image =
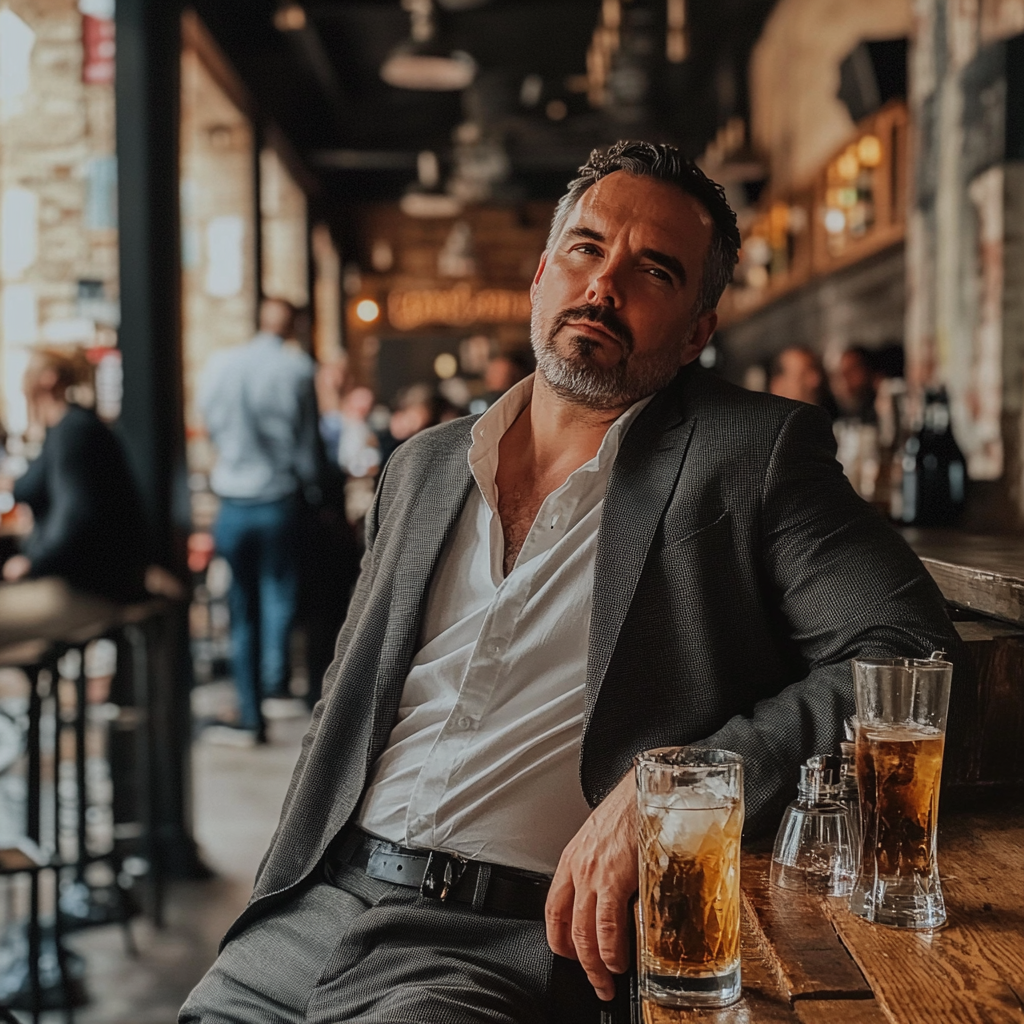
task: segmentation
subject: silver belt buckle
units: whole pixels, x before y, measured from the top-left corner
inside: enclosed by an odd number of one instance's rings
[[[421,896],[436,899],[443,902],[447,900],[463,875],[468,863],[466,859],[456,854],[450,854],[432,850],[427,857],[427,862],[419,891]]]

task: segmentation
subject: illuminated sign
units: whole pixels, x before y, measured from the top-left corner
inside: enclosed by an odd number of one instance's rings
[[[474,291],[469,284],[461,283],[450,289],[434,289],[393,291],[388,295],[387,308],[389,323],[398,330],[409,330],[428,325],[464,327],[475,324],[529,322],[531,307],[529,292],[493,288]]]

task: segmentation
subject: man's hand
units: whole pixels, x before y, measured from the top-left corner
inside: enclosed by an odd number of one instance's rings
[[[14,555],[4,563],[2,572],[4,581],[13,582],[23,579],[31,570],[31,563],[29,559],[23,555]]]
[[[593,812],[562,853],[546,902],[547,939],[552,950],[558,955],[580,961],[599,998],[608,1002],[615,996],[614,975],[627,972],[632,955],[628,947],[628,901],[638,888],[637,818],[634,775],[631,770]]]

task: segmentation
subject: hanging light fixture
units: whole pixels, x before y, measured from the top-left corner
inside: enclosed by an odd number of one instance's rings
[[[380,69],[381,78],[388,84],[398,88],[427,91],[454,91],[466,88],[475,78],[476,65],[471,56],[463,51],[447,51],[436,39],[432,4],[430,0],[403,0],[402,5],[411,14],[411,38],[391,51]]]
[[[667,0],[666,59],[672,63],[680,63],[685,60],[688,54],[688,43],[686,31],[686,0]]]

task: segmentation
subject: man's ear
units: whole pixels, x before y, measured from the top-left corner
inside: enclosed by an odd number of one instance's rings
[[[690,338],[684,345],[681,353],[680,366],[684,366],[697,359],[710,340],[717,326],[718,318],[716,309],[702,313],[697,319],[696,324]]]
[[[535,294],[546,266],[547,256],[548,254],[546,250],[541,254],[538,267],[530,288],[531,303],[534,300]]]

